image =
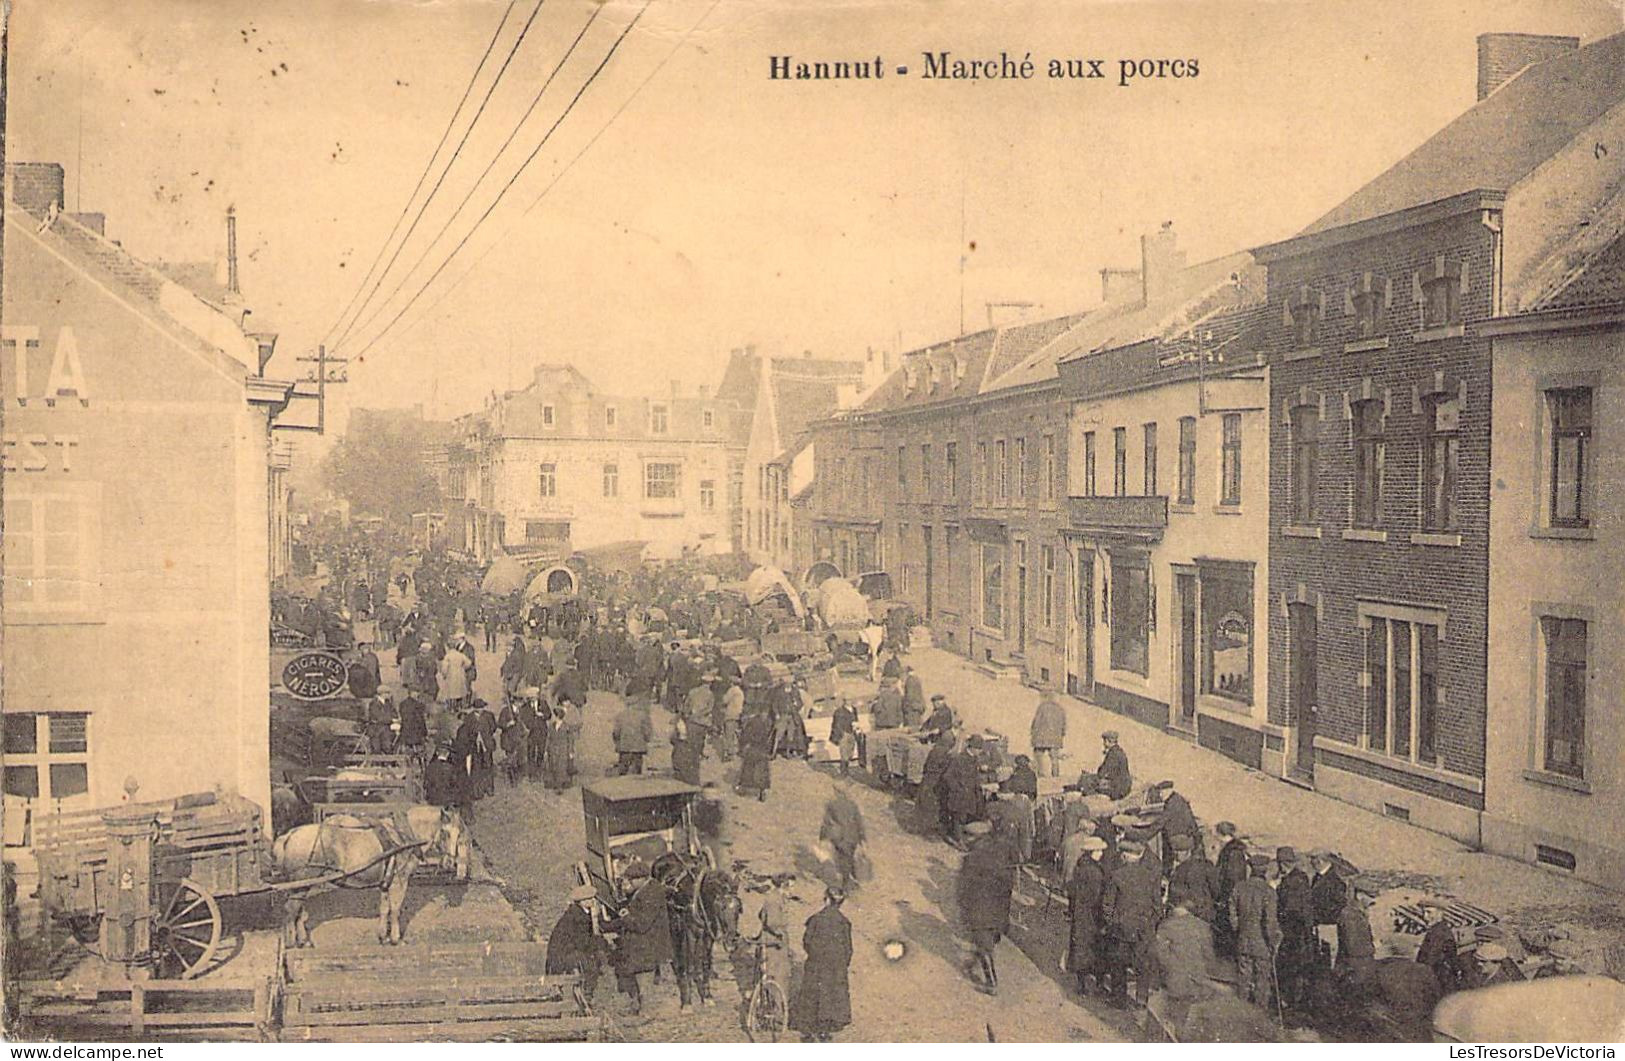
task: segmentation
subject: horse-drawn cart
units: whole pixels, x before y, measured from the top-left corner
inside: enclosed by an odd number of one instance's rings
[[[582,794],[588,858],[577,866],[581,882],[594,884],[602,901],[612,909],[620,903],[620,876],[634,858],[651,867],[661,855],[675,853],[689,858],[700,854],[699,836],[694,823],[694,803],[701,789],[674,779],[640,775],[605,778],[583,786]]]

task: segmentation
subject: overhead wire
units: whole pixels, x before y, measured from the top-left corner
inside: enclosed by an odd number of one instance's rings
[[[646,12],[652,0],[645,0],[634,16],[622,30],[603,57],[544,136],[469,230],[423,284],[381,330],[353,355],[358,358],[378,343],[404,316],[433,283],[491,215],[502,200],[538,155],[551,137],[612,59],[621,45]]]
[[[335,347],[341,346],[354,329],[358,318],[376,293],[424,216],[430,204],[442,186],[446,177],[457,160],[519,49],[529,32],[545,1],[537,0],[534,8],[509,50],[469,124],[429,193],[421,205],[411,224],[350,323],[333,343]]]
[[[444,147],[502,33],[509,17],[517,4],[517,0],[510,0],[504,13],[434,149],[428,159],[413,189],[396,219],[388,236],[378,251],[345,307],[324,334],[322,342],[326,342],[340,326],[354,308],[396,235],[434,166],[434,162]]]
[[[442,226],[429,241],[423,251],[405,272],[387,296],[375,304],[373,312],[367,320],[357,325],[363,332],[386,311],[388,306],[407,284],[453,224],[516,139],[549,88],[607,5],[596,3],[591,14],[534,96],[523,114]]]
[[[682,35],[662,59],[637,86],[593,135],[526,207],[519,216],[525,216],[535,209],[589,151],[639,95],[670,61],[720,4],[722,0],[713,0],[708,8]],[[505,233],[485,247],[477,259],[424,310],[419,319],[425,319],[470,277],[505,238]]]

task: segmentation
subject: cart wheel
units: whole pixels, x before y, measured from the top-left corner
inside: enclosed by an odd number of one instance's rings
[[[775,980],[763,977],[752,992],[746,1019],[746,1031],[752,1042],[778,1042],[788,1027],[788,1006],[783,989]]]
[[[221,913],[216,899],[205,889],[187,877],[176,884],[166,897],[161,893],[162,911],[154,917],[152,924],[152,949],[161,960],[168,959],[181,965],[180,979],[189,979],[206,970],[219,944],[222,928]]]

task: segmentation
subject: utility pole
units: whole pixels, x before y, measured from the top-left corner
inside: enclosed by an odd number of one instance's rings
[[[298,357],[296,361],[312,363],[316,366],[304,379],[317,382],[318,418],[317,434],[325,434],[325,396],[327,384],[344,384],[348,382],[347,371],[348,358],[329,357],[324,344],[318,346],[318,354]],[[340,366],[330,371],[329,365]]]

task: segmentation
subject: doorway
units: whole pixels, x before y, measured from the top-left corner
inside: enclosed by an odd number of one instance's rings
[[[1084,697],[1092,695],[1094,662],[1094,572],[1093,555],[1088,549],[1080,547],[1074,550],[1072,569],[1073,573],[1073,604],[1069,623],[1070,635],[1068,641],[1066,686],[1069,695]]]
[[[925,525],[921,527],[923,548],[924,588],[924,603],[925,615],[928,622],[934,617],[934,563],[932,526]]]
[[[1179,613],[1178,678],[1178,712],[1174,723],[1178,728],[1191,732],[1195,731],[1198,681],[1199,641],[1198,624],[1197,577],[1191,574],[1178,574],[1175,579]]]
[[[1313,604],[1293,603],[1289,605],[1290,683],[1291,708],[1296,729],[1294,760],[1290,767],[1291,774],[1312,781],[1314,769],[1314,739],[1316,727],[1318,674],[1317,669],[1318,618]]]

